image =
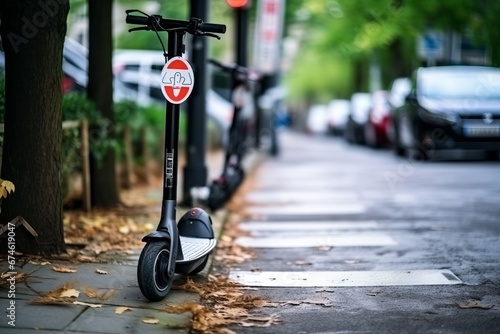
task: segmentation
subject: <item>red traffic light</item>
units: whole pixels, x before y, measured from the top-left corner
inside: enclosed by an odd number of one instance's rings
[[[246,7],[249,3],[249,0],[226,0],[228,5],[233,8],[238,9]]]

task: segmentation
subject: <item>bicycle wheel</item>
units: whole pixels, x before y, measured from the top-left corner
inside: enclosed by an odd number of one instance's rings
[[[167,271],[170,252],[169,249],[169,241],[163,240],[152,240],[147,243],[140,254],[137,271],[137,277],[139,286],[141,291],[146,298],[151,301],[159,301],[166,297],[172,287],[174,275],[169,276]]]

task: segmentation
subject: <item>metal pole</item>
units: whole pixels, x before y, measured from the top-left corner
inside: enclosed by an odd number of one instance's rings
[[[237,31],[235,35],[236,39],[235,41],[236,49],[236,62],[238,65],[246,67],[247,65],[247,45],[248,23],[248,8],[244,7],[245,8],[235,9],[236,15],[236,23]]]
[[[192,94],[188,101],[187,133],[186,142],[186,163],[183,174],[183,196],[182,203],[187,206],[193,206],[193,200],[191,193],[191,188],[206,186],[207,180],[207,168],[205,163],[206,147],[206,99],[207,85],[206,62],[207,56],[206,37],[200,36],[192,36],[192,45],[190,55],[190,61],[196,74],[195,83]],[[191,16],[202,20],[206,22],[208,15],[208,6],[209,0],[190,0]]]

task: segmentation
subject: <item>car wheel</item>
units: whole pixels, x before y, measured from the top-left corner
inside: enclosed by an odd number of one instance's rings
[[[392,143],[393,150],[396,156],[400,157],[404,157],[406,155],[406,151],[405,150],[402,146],[400,142],[399,135],[399,129],[397,128],[397,124],[398,123],[394,122],[393,127],[393,145]]]
[[[370,123],[369,122],[365,124],[364,131],[364,136],[367,146],[374,148],[376,148],[380,145],[377,141],[377,139],[374,126]]]
[[[499,161],[500,159],[500,152],[495,150],[490,150],[485,152],[485,156],[486,160],[491,161]]]
[[[344,138],[348,143],[352,143],[354,142],[353,125],[352,120],[349,116],[348,122],[347,120],[345,131],[344,129]]]

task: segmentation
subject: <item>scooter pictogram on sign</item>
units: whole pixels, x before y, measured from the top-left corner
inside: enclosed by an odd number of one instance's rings
[[[173,57],[164,66],[161,74],[162,80],[162,90],[164,97],[171,103],[176,104],[180,104],[186,100],[190,95],[194,86],[194,77],[191,65],[182,57]]]

